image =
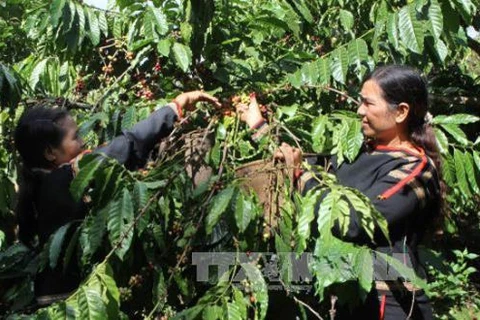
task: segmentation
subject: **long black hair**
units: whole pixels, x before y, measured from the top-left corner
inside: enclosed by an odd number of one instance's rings
[[[19,239],[26,245],[31,246],[34,244],[36,231],[37,221],[34,199],[39,183],[39,175],[42,169],[51,169],[52,165],[45,157],[45,151],[49,148],[56,148],[61,144],[66,134],[65,130],[61,126],[62,121],[69,115],[66,110],[58,108],[49,108],[42,106],[38,106],[30,109],[26,110],[19,120],[14,135],[15,146],[21,157],[22,161],[21,181],[16,211],[16,215],[19,226]]]
[[[435,134],[433,128],[428,120],[429,97],[427,83],[426,79],[415,69],[409,66],[397,65],[386,65],[376,69],[363,81],[373,80],[382,90],[383,97],[390,107],[394,108],[401,103],[407,103],[410,107],[410,111],[408,115],[407,122],[410,138],[415,144],[425,150],[426,155],[432,160],[436,167],[439,179],[441,196],[440,206],[436,221],[436,228],[440,228],[445,210],[445,206],[444,199],[446,191],[446,186],[442,178],[442,173],[441,169],[442,163]]]

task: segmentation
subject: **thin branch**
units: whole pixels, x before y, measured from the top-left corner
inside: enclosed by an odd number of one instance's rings
[[[108,87],[104,94],[97,100],[94,106],[94,108],[92,108],[92,113],[99,107],[101,103],[110,93],[122,79],[124,77],[135,67],[132,65],[131,65],[118,77],[117,77],[112,85]]]
[[[311,313],[319,319],[322,320],[324,319],[319,315],[319,313],[315,311],[312,307],[307,304],[294,296],[293,297],[294,301],[300,304],[308,309]]]
[[[413,312],[414,305],[415,301],[415,290],[413,290],[412,293],[412,300],[409,313],[406,319],[411,319]]]
[[[127,236],[130,231],[131,230],[136,226],[139,220],[145,213],[153,201],[157,199],[161,194],[162,193],[160,192],[164,190],[163,189],[156,192],[148,201],[134,220],[130,227],[124,232],[118,241],[111,250],[106,257],[105,256],[104,262],[108,261],[109,259],[113,254],[121,245],[123,241]],[[173,177],[176,177],[176,175],[172,175],[172,177],[170,181],[168,181],[166,186],[164,187],[168,186],[171,181],[173,181]]]
[[[359,104],[360,102],[355,98],[351,96],[347,93],[343,91],[333,88],[329,86],[313,85],[306,85],[303,87],[312,88],[322,89],[336,93],[354,102],[354,103]]]
[[[194,236],[200,228],[203,220],[206,213],[206,206],[204,206],[195,227],[196,230],[192,234],[188,240],[188,244],[185,247],[178,261],[173,270],[177,270],[186,256],[188,251],[191,249],[190,244]],[[219,168],[217,175],[220,176],[222,175],[224,167],[224,163],[226,159],[228,148],[228,141],[226,141],[224,146],[222,159],[220,163]],[[161,302],[165,298],[165,294],[164,296],[158,298],[157,302],[151,311],[145,319],[151,319],[153,315],[157,310]],[[204,203],[209,203],[216,191],[216,189],[212,188],[207,199]],[[171,282],[174,276],[174,272],[172,272],[169,277],[167,281],[167,287]],[[214,119],[210,120],[213,121]]]
[[[331,308],[329,312],[330,314],[330,319],[333,320],[335,319],[336,312],[335,305],[338,299],[338,297],[334,295],[331,295]]]

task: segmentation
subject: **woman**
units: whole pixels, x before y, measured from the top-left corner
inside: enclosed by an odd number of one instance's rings
[[[380,232],[376,230],[373,243],[359,224],[356,211],[350,210],[350,224],[346,236],[341,236],[337,226],[332,230],[335,235],[343,240],[369,246],[374,250],[408,259],[419,277],[426,278],[426,273],[419,260],[417,248],[427,229],[432,228],[436,218],[440,217],[442,197],[440,171],[440,159],[433,130],[428,121],[428,93],[425,81],[416,70],[405,66],[389,65],[377,69],[363,82],[357,114],[361,117],[363,133],[367,140],[361,152],[354,162],[337,165],[335,156],[331,158],[331,172],[335,174],[340,184],[358,189],[368,197],[376,208],[387,219],[392,247]],[[415,319],[432,319],[432,311],[430,303],[424,292],[415,288],[410,284],[383,278],[384,274],[376,274],[375,287],[370,293],[364,306],[354,311],[355,317],[364,316],[369,319],[404,319],[408,317]],[[241,118],[252,128],[263,128],[265,123],[254,100],[249,106],[241,105],[238,110],[241,114]],[[287,164],[299,168],[302,158],[300,151],[283,143],[277,156],[286,159]],[[304,185],[304,192],[317,185],[316,179],[308,179]],[[377,261],[373,270],[378,271],[388,267]],[[304,175],[300,180],[306,180]]]
[[[66,110],[58,108],[35,107],[26,111],[19,120],[14,137],[15,145],[23,161],[23,182],[20,189],[16,213],[19,226],[19,239],[29,247],[36,247],[41,250],[52,234],[60,227],[70,222],[84,219],[87,211],[86,205],[83,201],[75,202],[69,191],[69,186],[75,175],[74,165],[82,154],[84,143],[79,136],[76,123]],[[146,162],[150,152],[160,139],[169,135],[173,129],[175,122],[182,117],[183,110],[193,106],[197,101],[204,101],[220,106],[217,99],[201,91],[181,93],[170,103],[154,112],[146,119],[136,124],[131,130],[125,131],[105,146],[95,150],[115,159],[130,170],[142,167]],[[66,298],[70,292],[76,289],[80,282],[78,266],[71,263],[65,273],[60,263],[53,271],[48,265],[35,279],[35,294],[39,305],[47,305],[57,300]]]

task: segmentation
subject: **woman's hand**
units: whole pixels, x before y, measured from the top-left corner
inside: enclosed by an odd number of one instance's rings
[[[250,128],[254,128],[265,121],[262,115],[258,104],[256,98],[255,94],[250,94],[250,103],[251,104],[247,105],[243,103],[238,103],[236,106],[237,113],[240,114],[240,120],[246,122]]]
[[[207,102],[217,107],[222,107],[218,99],[202,91],[198,90],[196,91],[186,92],[179,95],[173,100],[182,110],[193,110],[197,102]]]
[[[300,168],[302,160],[302,154],[300,149],[292,147],[286,143],[282,143],[280,147],[278,148],[274,154],[274,158],[278,160],[284,161],[288,169],[294,169],[294,176],[297,177],[299,176],[301,172]]]

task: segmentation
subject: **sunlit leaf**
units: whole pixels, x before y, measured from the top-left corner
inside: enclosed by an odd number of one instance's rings
[[[448,133],[456,140],[460,143],[466,146],[469,142],[467,138],[465,133],[457,126],[459,125],[451,124],[441,124],[442,128]]]
[[[430,2],[430,6],[428,12],[429,19],[431,28],[434,36],[438,41],[443,32],[443,17],[442,13],[441,8],[437,0],[431,0]]]
[[[331,66],[332,74],[333,78],[337,81],[343,84],[345,83],[348,71],[349,60],[349,56],[347,50],[343,47],[335,50],[332,54]]]
[[[177,42],[173,44],[172,49],[173,56],[175,60],[177,65],[179,66],[182,71],[186,72],[188,69],[192,61],[192,53],[189,47],[186,46],[180,43]]]
[[[400,10],[399,15],[399,22],[398,26],[400,38],[407,48],[416,53],[421,54],[423,50],[424,46],[424,35],[423,26],[421,22],[417,20],[415,6],[412,4],[404,7]]]
[[[434,117],[432,121],[433,124],[452,124],[456,125],[474,123],[479,121],[480,119],[479,117],[474,115],[468,114],[454,114],[449,116],[443,115],[439,115]]]
[[[105,306],[99,293],[92,289],[86,288],[82,286],[79,289],[77,294],[80,316],[83,319],[89,319],[93,320],[97,319],[99,320],[104,319],[105,313]]]

